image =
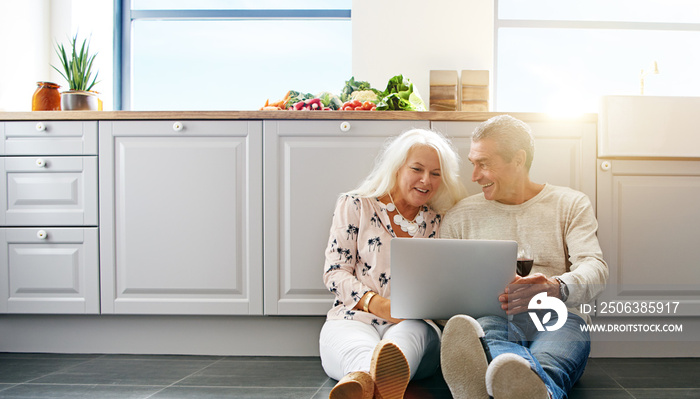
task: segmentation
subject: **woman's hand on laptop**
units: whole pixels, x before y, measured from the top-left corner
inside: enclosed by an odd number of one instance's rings
[[[508,315],[512,315],[524,312],[528,310],[528,306],[531,298],[541,292],[547,292],[548,296],[559,297],[559,284],[557,280],[553,278],[548,278],[543,274],[537,273],[524,277],[516,276],[514,280],[505,288],[505,292],[498,297],[501,303],[501,307]]]
[[[391,317],[391,303],[390,299],[383,297],[379,295],[374,295],[371,300],[369,304],[368,309],[371,313],[388,321],[392,323],[400,323],[404,319],[398,319]]]

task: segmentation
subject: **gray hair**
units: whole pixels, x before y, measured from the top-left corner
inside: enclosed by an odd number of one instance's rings
[[[395,187],[398,169],[406,162],[410,150],[416,146],[429,146],[435,149],[438,155],[441,169],[441,182],[440,186],[427,205],[437,212],[441,213],[446,211],[466,195],[466,190],[459,177],[460,158],[452,143],[441,134],[435,131],[423,129],[411,129],[398,136],[391,138],[386,142],[382,151],[376,159],[373,170],[357,188],[345,194],[363,197],[380,197],[390,192]]]
[[[526,159],[525,166],[529,172],[534,156],[534,141],[532,132],[529,126],[520,120],[508,115],[500,115],[491,118],[478,126],[474,131],[472,135],[472,142],[477,142],[483,139],[492,139],[497,142],[500,150],[499,154],[506,162],[510,162],[515,154],[521,149],[525,151],[526,155]]]

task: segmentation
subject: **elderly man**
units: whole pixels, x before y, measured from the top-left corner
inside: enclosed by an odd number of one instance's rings
[[[590,302],[603,290],[609,274],[596,235],[597,223],[590,201],[584,194],[569,188],[537,183],[530,180],[529,171],[534,152],[533,138],[529,127],[521,121],[505,114],[490,119],[477,127],[472,137],[469,158],[474,167],[471,179],[481,185],[482,193],[463,199],[445,215],[440,234],[442,238],[515,240],[522,246],[529,245],[534,256],[534,265],[530,274],[524,277],[517,276],[498,298],[508,317],[487,316],[477,320],[465,315],[454,316],[446,324],[442,341],[441,362],[444,377],[455,398],[563,398],[583,373],[590,350],[590,335],[580,327],[591,319],[575,309],[581,304]]]

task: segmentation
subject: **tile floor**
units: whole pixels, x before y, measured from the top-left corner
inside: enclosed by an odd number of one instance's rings
[[[73,399],[130,398],[275,398],[326,398],[335,382],[326,376],[317,357],[248,357],[180,356],[101,355],[26,354],[0,353],[0,398],[69,398]],[[700,359],[596,359],[591,359],[584,375],[574,388],[570,398],[700,398]],[[440,374],[430,379],[412,382],[407,390],[406,398],[452,398]]]

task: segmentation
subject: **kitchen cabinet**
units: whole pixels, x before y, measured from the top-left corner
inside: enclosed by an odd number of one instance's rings
[[[558,121],[538,121],[528,123],[532,130],[535,143],[534,157],[530,172],[531,180],[538,183],[546,183],[573,188],[587,195],[595,210],[596,204],[596,122],[574,121],[570,122]],[[451,138],[458,150],[463,162],[460,173],[470,195],[480,193],[481,189],[479,185],[471,181],[472,167],[468,159],[471,134],[480,122],[443,121],[433,121],[431,127]]]
[[[99,126],[100,182],[101,313],[136,314],[246,314],[263,314],[262,238],[262,121],[155,121],[102,121]]]
[[[0,122],[0,185],[3,191],[0,202],[0,273],[5,283],[0,285],[0,313],[99,313],[98,235],[97,162],[97,122],[51,121]]]
[[[672,312],[664,312],[665,315],[700,316],[700,289],[697,283],[700,279],[697,250],[700,228],[700,161],[679,159],[638,159],[599,159],[597,172],[598,182],[598,210],[599,230],[598,235],[604,255],[610,269],[610,277],[605,291],[598,299],[598,316],[659,316],[659,313],[626,311],[611,313],[601,313],[602,302],[658,303],[679,302],[678,306],[671,305]]]
[[[324,259],[335,204],[340,194],[356,187],[371,171],[374,161],[386,139],[414,127],[429,128],[429,121],[325,120],[311,121],[269,120],[264,122],[264,229],[265,315],[325,315],[333,304],[333,296],[322,283]]]

